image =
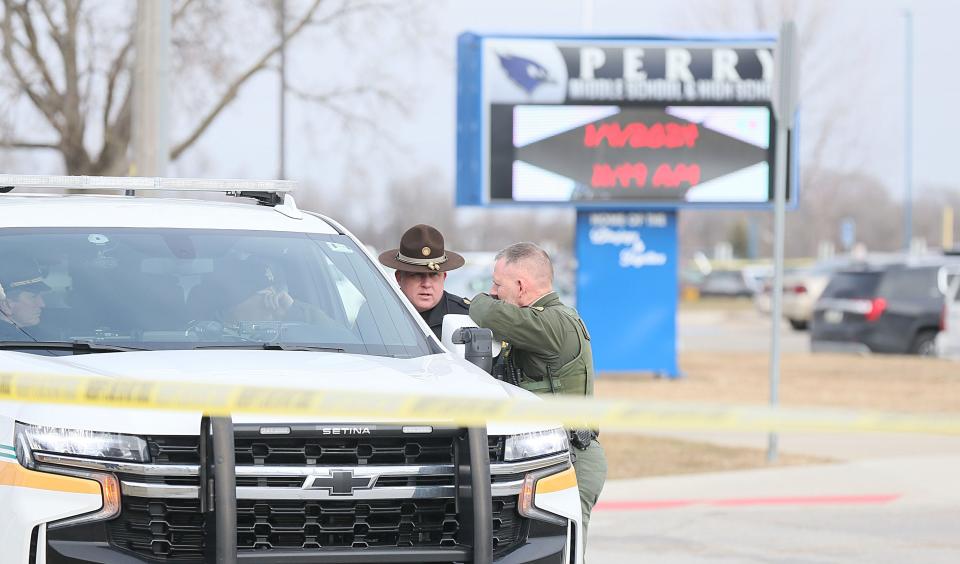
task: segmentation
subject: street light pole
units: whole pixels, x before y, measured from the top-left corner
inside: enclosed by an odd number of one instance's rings
[[[904,252],[910,252],[912,236],[912,194],[913,172],[913,24],[912,11],[906,9],[904,13],[905,33],[905,72],[904,83],[905,87],[904,140],[904,179],[905,185],[903,227],[903,244]]]
[[[279,66],[280,83],[279,102],[279,144],[278,167],[278,179],[286,179],[286,93],[287,89],[286,74],[286,34],[285,30],[286,12],[286,0],[276,0],[277,10],[277,24],[278,32],[281,43],[279,55],[280,59]]]

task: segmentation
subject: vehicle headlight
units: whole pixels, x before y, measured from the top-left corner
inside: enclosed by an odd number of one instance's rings
[[[139,437],[121,434],[29,425],[17,422],[16,427],[17,440],[16,447],[18,459],[23,466],[34,467],[32,452],[45,452],[82,457],[107,459],[131,462],[149,462],[150,457],[147,443]]]
[[[569,445],[567,432],[562,427],[549,430],[508,436],[505,445],[505,461],[514,461],[528,459],[568,451]]]
[[[35,471],[57,474],[94,481],[100,483],[102,502],[100,508],[91,512],[49,522],[46,528],[51,529],[110,519],[119,514],[121,507],[121,490],[119,480],[113,473],[83,468],[67,467],[56,464],[42,464],[35,460],[34,453],[43,453],[141,463],[149,461],[149,451],[145,441],[137,436],[30,425],[16,422],[16,455],[21,465]]]

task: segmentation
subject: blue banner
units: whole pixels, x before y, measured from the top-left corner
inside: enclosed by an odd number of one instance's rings
[[[631,371],[652,372],[671,377],[679,376],[676,349],[676,320],[678,300],[678,257],[676,213],[672,211],[614,211],[608,212],[578,211],[576,248],[578,261],[577,284],[577,307],[590,332],[596,371]]]

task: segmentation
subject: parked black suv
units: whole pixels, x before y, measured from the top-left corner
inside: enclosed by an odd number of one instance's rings
[[[930,355],[935,355],[935,339],[939,330],[948,273],[960,271],[960,261],[943,258],[939,259],[841,270],[835,273],[815,306],[811,329],[811,347],[814,352],[838,351]]]

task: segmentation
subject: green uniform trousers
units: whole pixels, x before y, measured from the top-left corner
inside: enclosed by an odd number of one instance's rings
[[[587,448],[583,450],[573,447],[571,448],[575,454],[574,468],[577,479],[582,512],[583,536],[584,542],[586,542],[587,530],[592,509],[596,503],[605,482],[607,471],[607,464],[605,454],[598,440],[593,440]]]

